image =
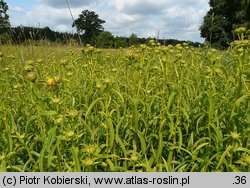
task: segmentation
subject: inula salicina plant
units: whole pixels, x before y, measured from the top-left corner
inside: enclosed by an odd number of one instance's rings
[[[229,50],[223,51],[207,48],[196,49],[185,44],[173,46],[161,46],[153,41],[146,45],[116,50],[100,50],[90,46],[80,50],[75,48],[1,46],[0,53],[0,171],[40,172],[47,171],[75,171],[152,172],[159,172],[163,171],[172,172],[194,171],[199,172],[230,171],[250,171],[250,90],[250,54],[249,41],[240,40],[233,43]]]

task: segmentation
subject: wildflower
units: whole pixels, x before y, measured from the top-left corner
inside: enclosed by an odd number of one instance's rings
[[[149,40],[149,42],[148,42],[150,46],[155,46],[156,44],[155,45],[155,40]]]
[[[53,78],[48,78],[46,82],[46,86],[49,88],[55,88],[57,85],[57,83],[55,79]]]
[[[14,85],[13,88],[16,89],[23,87],[22,86],[22,84],[18,83]]]
[[[184,42],[182,45],[185,47],[189,46],[188,45],[188,43]]]
[[[54,79],[58,84],[61,80],[62,79],[58,76],[55,76]]]
[[[0,161],[2,161],[7,157],[5,155],[0,155]]]
[[[160,52],[160,50],[158,49],[156,49],[154,50],[155,54],[159,54]]]
[[[101,51],[102,50],[98,49],[97,48],[96,53],[100,54],[98,53],[101,53]]]
[[[109,84],[113,81],[109,78],[105,78],[104,81],[106,84]]]
[[[95,145],[90,144],[85,146],[85,151],[90,154],[93,154],[94,153],[96,149]]]
[[[37,75],[38,76],[36,72],[32,71],[31,71],[27,73],[26,77],[29,81],[33,82],[37,79]]]
[[[70,138],[74,136],[74,131],[70,131],[65,135],[69,138]]]
[[[139,54],[137,53],[135,53],[131,51],[130,50],[127,54],[128,59],[132,61],[134,60],[134,61],[138,60],[139,56]]]
[[[72,76],[73,74],[73,72],[67,72],[67,76]]]
[[[86,166],[92,166],[94,164],[94,160],[90,158],[86,158],[88,159],[83,160],[83,164]]]
[[[34,61],[32,60],[28,60],[24,63],[27,65],[33,65],[34,63]]]
[[[79,112],[75,109],[73,109],[69,111],[68,114],[71,118],[73,118],[77,117],[78,113]]]
[[[7,67],[3,69],[3,71],[7,71],[11,69],[8,67]]]
[[[63,66],[68,64],[69,63],[65,60],[63,58],[60,62],[61,66],[62,64]]]
[[[239,139],[240,135],[236,132],[231,132],[230,134],[231,138],[235,140]]]
[[[143,51],[148,47],[144,44],[143,44],[140,46]]]
[[[52,103],[57,104],[59,104],[61,101],[61,99],[56,97],[55,98],[51,98]]]
[[[24,70],[27,71],[32,71],[33,69],[34,68],[30,65],[26,65],[25,67],[24,65]]]
[[[60,115],[56,118],[58,119],[55,119],[55,124],[59,124],[63,122],[63,117],[64,116]]]
[[[100,89],[101,87],[102,89],[102,86],[100,82],[97,82],[96,84],[96,88]]]
[[[138,161],[139,158],[138,157],[136,153],[134,153],[132,154],[130,159],[132,159],[130,160],[134,162]]]
[[[250,155],[246,155],[244,158],[244,162],[249,165],[250,165]]]
[[[236,29],[235,28],[234,33],[238,34],[243,33],[245,33],[247,31],[245,27],[240,27]]]
[[[176,49],[181,50],[184,48],[180,45],[182,44],[178,44],[174,47],[176,47]]]
[[[112,70],[113,72],[117,72],[118,69],[117,68],[113,68]]]
[[[41,59],[37,59],[38,64],[39,63],[42,63],[44,61]]]

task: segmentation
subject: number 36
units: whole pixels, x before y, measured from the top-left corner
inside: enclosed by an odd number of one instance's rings
[[[237,180],[233,183],[236,184],[246,184],[247,180],[246,181],[246,176],[235,176],[235,180]]]

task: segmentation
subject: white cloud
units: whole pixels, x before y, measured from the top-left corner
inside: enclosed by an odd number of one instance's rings
[[[157,33],[157,30],[160,30],[160,37],[165,38],[169,38],[184,39],[196,41],[204,41],[199,36],[198,28],[202,22],[204,16],[208,10],[208,0],[127,0],[108,0],[104,1],[100,0],[69,0],[71,5],[74,17],[77,18],[81,11],[86,9],[97,12],[101,19],[105,20],[104,28],[116,35],[128,36],[132,33],[136,34],[140,37],[156,37]],[[66,2],[63,0],[38,0],[39,4],[35,5],[32,9],[22,12],[22,15],[12,19],[12,23],[32,26],[36,26],[40,24],[41,27],[47,26],[58,31],[72,31],[72,22]],[[11,11],[22,11],[22,7],[9,9]]]
[[[9,9],[10,11],[19,12],[23,12],[26,11],[22,8],[18,6],[10,6]]]
[[[42,4],[56,8],[63,8],[67,7],[67,4],[65,0],[39,0],[40,4]],[[89,5],[89,4],[94,2],[96,0],[68,0],[68,2],[72,8],[75,8],[80,7],[85,5]]]
[[[63,24],[61,24],[56,26],[55,25],[55,30],[62,32],[67,31],[69,31],[70,30],[68,26]]]

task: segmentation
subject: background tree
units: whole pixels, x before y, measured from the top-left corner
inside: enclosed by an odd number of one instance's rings
[[[138,38],[136,34],[132,33],[129,38],[129,43],[130,47],[132,45],[137,45],[139,43]]]
[[[114,42],[114,46],[115,48],[119,48],[122,47],[123,48],[128,47],[128,38],[126,37],[116,36]]]
[[[7,13],[8,9],[8,7],[7,3],[2,0],[0,0],[0,29],[4,29],[5,28],[10,27],[9,16]]]
[[[233,32],[234,29],[240,26],[244,26],[248,27],[250,22],[250,18],[249,14],[250,5],[249,0],[209,0],[210,9],[205,16],[203,23],[200,28],[201,36],[206,39],[206,41],[210,43],[215,46],[221,47],[225,47],[234,39]]]
[[[114,37],[111,32],[105,31],[101,33],[97,38],[96,45],[97,47],[106,48],[112,48],[114,45]]]
[[[83,33],[83,37],[85,42],[88,43],[90,42],[93,36],[98,36],[104,29],[102,25],[105,21],[99,18],[99,17],[94,11],[84,10],[79,16],[79,18],[75,20],[75,21],[72,26],[77,28],[77,32]]]

